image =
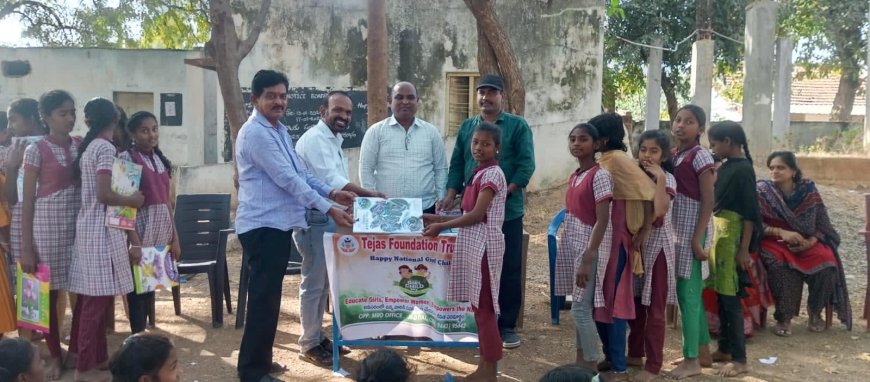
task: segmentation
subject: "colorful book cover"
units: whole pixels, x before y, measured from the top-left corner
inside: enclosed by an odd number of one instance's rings
[[[159,246],[142,248],[142,257],[139,264],[133,267],[135,290],[137,294],[141,294],[150,292],[160,289],[169,289],[175,286],[179,285],[179,274],[177,268],[177,264],[173,258],[168,245],[166,246]]]
[[[17,264],[17,323],[19,327],[27,328],[46,333],[49,331],[49,316],[50,270],[48,264],[38,264],[36,272],[32,274],[24,273],[19,262]]]
[[[24,174],[23,167],[19,170],[17,180],[17,192],[19,196],[19,200],[23,200]],[[29,136],[25,137],[13,137],[13,145],[19,141],[26,141],[28,145],[36,142],[43,137],[41,136]]]
[[[127,195],[131,195],[139,189],[142,171],[142,166],[119,158],[115,158],[112,168],[112,190],[118,194]],[[129,230],[134,230],[135,226],[137,209],[126,206],[108,206],[106,210],[106,226]]]
[[[354,204],[354,216],[355,220],[353,228],[354,233],[422,233],[423,228],[422,211],[422,200],[418,198],[392,198],[388,199],[368,197],[356,197]]]

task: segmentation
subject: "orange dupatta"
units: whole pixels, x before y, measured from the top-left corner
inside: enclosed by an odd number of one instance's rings
[[[613,199],[626,200],[626,224],[629,232],[633,235],[639,232],[644,223],[644,211],[643,202],[651,201],[655,198],[656,186],[649,177],[624,151],[612,150],[601,154],[598,163],[610,173],[614,182],[613,193]],[[636,275],[643,275],[643,263],[641,253],[632,250],[633,266],[632,272]]]

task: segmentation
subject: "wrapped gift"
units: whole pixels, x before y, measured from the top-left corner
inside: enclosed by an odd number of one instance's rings
[[[390,198],[359,197],[355,198],[353,214],[354,220],[353,233],[422,233],[423,229],[422,210],[422,200],[418,198]]]
[[[47,333],[49,329],[50,305],[50,270],[48,264],[38,264],[36,272],[32,274],[24,273],[19,262],[17,264],[17,323],[19,327],[27,328]]]
[[[158,289],[169,289],[175,286],[179,285],[179,275],[176,263],[172,256],[169,246],[142,247],[142,257],[139,264],[133,266],[135,290],[137,294],[142,294],[154,291]]]

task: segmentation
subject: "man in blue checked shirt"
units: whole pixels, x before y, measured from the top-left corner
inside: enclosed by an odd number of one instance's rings
[[[308,228],[307,211],[316,210],[328,215],[339,225],[352,226],[352,218],[344,209],[335,207],[330,199],[345,205],[352,205],[355,194],[330,187],[312,175],[303,161],[297,156],[287,129],[279,120],[287,106],[288,79],[284,74],[270,70],[262,70],[256,73],[252,82],[252,102],[256,108],[240,130],[236,143],[236,163],[239,175],[239,204],[235,223],[240,242],[248,258],[250,270],[249,298],[245,329],[240,349],[237,369],[241,382],[264,382],[281,381],[269,375],[272,362],[272,350],[279,316],[283,277],[289,260],[293,229]]]

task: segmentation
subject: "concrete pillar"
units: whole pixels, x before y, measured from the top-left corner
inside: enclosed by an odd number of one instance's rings
[[[649,54],[646,82],[646,109],[644,130],[646,131],[659,129],[662,90],[661,85],[662,61],[662,50],[651,48]],[[661,46],[662,41],[660,37],[655,37],[650,45],[657,46]]]
[[[792,37],[782,37],[777,39],[776,46],[776,74],[774,98],[773,119],[772,131],[773,135],[773,144],[775,148],[785,148],[792,149],[792,144],[790,126],[790,113],[791,91],[793,67],[792,56],[792,52],[794,48],[794,43]]]
[[[864,133],[863,144],[865,152],[870,152],[870,94],[865,94],[865,106],[864,129]],[[870,73],[870,30],[868,30],[867,41],[867,55],[868,73]],[[865,92],[870,90],[870,75],[866,75]],[[868,21],[870,21],[870,10],[868,10]],[[870,328],[870,324],[868,324],[868,328]]]
[[[714,46],[714,40],[709,39],[694,41],[692,49],[691,74],[690,91],[692,103],[703,108],[707,115],[707,121],[703,121],[708,126],[711,116],[712,91],[714,68],[713,62]]]
[[[219,150],[218,143],[218,127],[219,129],[217,106],[220,102],[217,98],[218,88],[217,75],[215,71],[207,70],[203,70],[203,95],[204,133],[203,137],[204,151],[203,164],[214,164],[218,163],[218,154]]]
[[[770,0],[756,0],[746,7],[745,45],[744,74],[743,125],[749,140],[750,151],[758,158],[763,158],[772,151],[771,108],[773,85],[775,28],[777,19],[777,4]]]

